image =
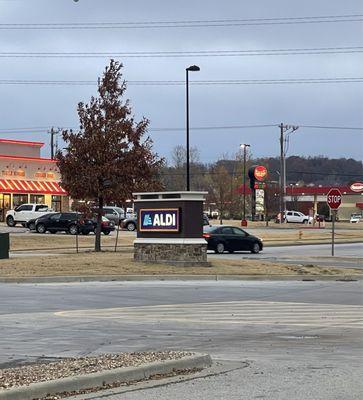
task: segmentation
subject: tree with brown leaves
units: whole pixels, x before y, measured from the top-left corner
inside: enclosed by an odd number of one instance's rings
[[[88,105],[82,102],[78,103],[78,112],[80,123],[80,128],[77,132],[65,129],[62,133],[66,146],[63,152],[58,152],[56,156],[58,165],[62,178],[62,186],[73,199],[97,202],[97,224],[95,246],[95,251],[101,251],[101,224],[104,204],[110,202],[122,203],[131,198],[133,192],[161,189],[157,177],[163,162],[152,150],[152,142],[150,138],[145,136],[150,121],[145,118],[138,122],[134,120],[129,100],[123,100],[123,96],[126,90],[126,85],[121,73],[122,64],[111,60],[98,84],[98,97],[92,97]]]

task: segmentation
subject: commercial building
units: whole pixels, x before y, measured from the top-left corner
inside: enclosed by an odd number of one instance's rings
[[[69,209],[69,198],[66,192],[60,185],[60,174],[55,161],[51,159],[41,157],[40,151],[44,144],[40,142],[27,141],[4,139],[0,139],[0,220],[4,221],[4,216],[8,210],[22,204],[30,202],[30,203],[45,204],[57,211],[65,211]]]
[[[352,191],[351,186],[345,185],[347,186],[294,186],[292,185],[286,188],[286,197],[288,208],[300,211],[308,214],[311,209],[314,215],[321,213],[319,210],[323,205],[327,210],[328,208],[326,201],[329,190],[333,187],[335,187],[339,189],[342,195],[342,202],[337,214],[340,220],[349,220],[352,213],[359,213],[363,212],[363,192]]]

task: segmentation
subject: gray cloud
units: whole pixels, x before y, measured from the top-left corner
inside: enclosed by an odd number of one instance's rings
[[[342,23],[234,27],[108,30],[0,31],[0,52],[8,52],[151,51],[232,50],[362,46],[362,22]],[[298,2],[285,0],[245,2],[236,0],[220,1],[163,1],[79,0],[78,4],[70,0],[0,0],[0,23],[114,22],[287,17],[353,14],[363,14],[363,6],[360,0],[337,1],[309,0]],[[283,122],[304,125],[363,126],[362,113],[363,94],[362,83],[342,84],[191,86],[191,125],[197,126],[266,124]],[[190,76],[191,80],[360,77],[363,56],[358,54],[237,57],[136,58],[123,58],[125,80],[184,80],[186,66],[196,63],[201,67],[201,71]],[[76,105],[78,101],[87,101],[96,89],[92,87],[79,87],[9,86],[1,85],[2,100],[0,128],[43,126],[77,126]],[[93,59],[0,58],[2,79],[97,80],[108,61],[106,57]],[[256,129],[192,131],[191,143],[200,148],[202,161],[212,161],[224,153],[234,154],[242,141],[251,143],[254,156],[278,154],[278,127]],[[184,86],[141,87],[129,86],[127,95],[131,100],[136,116],[145,116],[151,119],[151,127],[184,127]],[[333,157],[347,157],[362,158],[362,132],[300,129],[291,138],[290,154],[309,155],[324,154]],[[168,156],[173,146],[184,143],[184,132],[149,132],[160,154]],[[14,134],[10,137],[47,140],[45,133]]]

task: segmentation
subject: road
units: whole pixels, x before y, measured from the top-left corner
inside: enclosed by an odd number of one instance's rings
[[[293,263],[325,265],[340,267],[346,267],[363,268],[363,248],[362,243],[347,243],[343,244],[335,244],[335,256],[331,257],[331,244],[290,246],[266,247],[262,250],[264,251],[257,255],[246,252],[241,252],[232,254],[224,253],[223,255],[215,254],[211,250],[207,257],[212,258],[241,259],[239,258],[263,259],[287,263]]]
[[[116,390],[106,398],[117,399],[268,399],[276,400],[293,399],[362,399],[362,359],[363,299],[361,282],[211,282],[130,282],[51,284],[0,284],[0,366],[16,365],[22,362],[77,355],[88,355],[100,353],[157,349],[183,349],[210,353],[222,370],[211,376],[167,386],[151,388],[140,388],[136,391],[119,394],[123,389]]]

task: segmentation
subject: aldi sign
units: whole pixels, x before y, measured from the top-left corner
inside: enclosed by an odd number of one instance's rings
[[[179,232],[180,227],[179,218],[180,216],[178,208],[169,208],[165,209],[139,209],[139,231],[142,232]]]

